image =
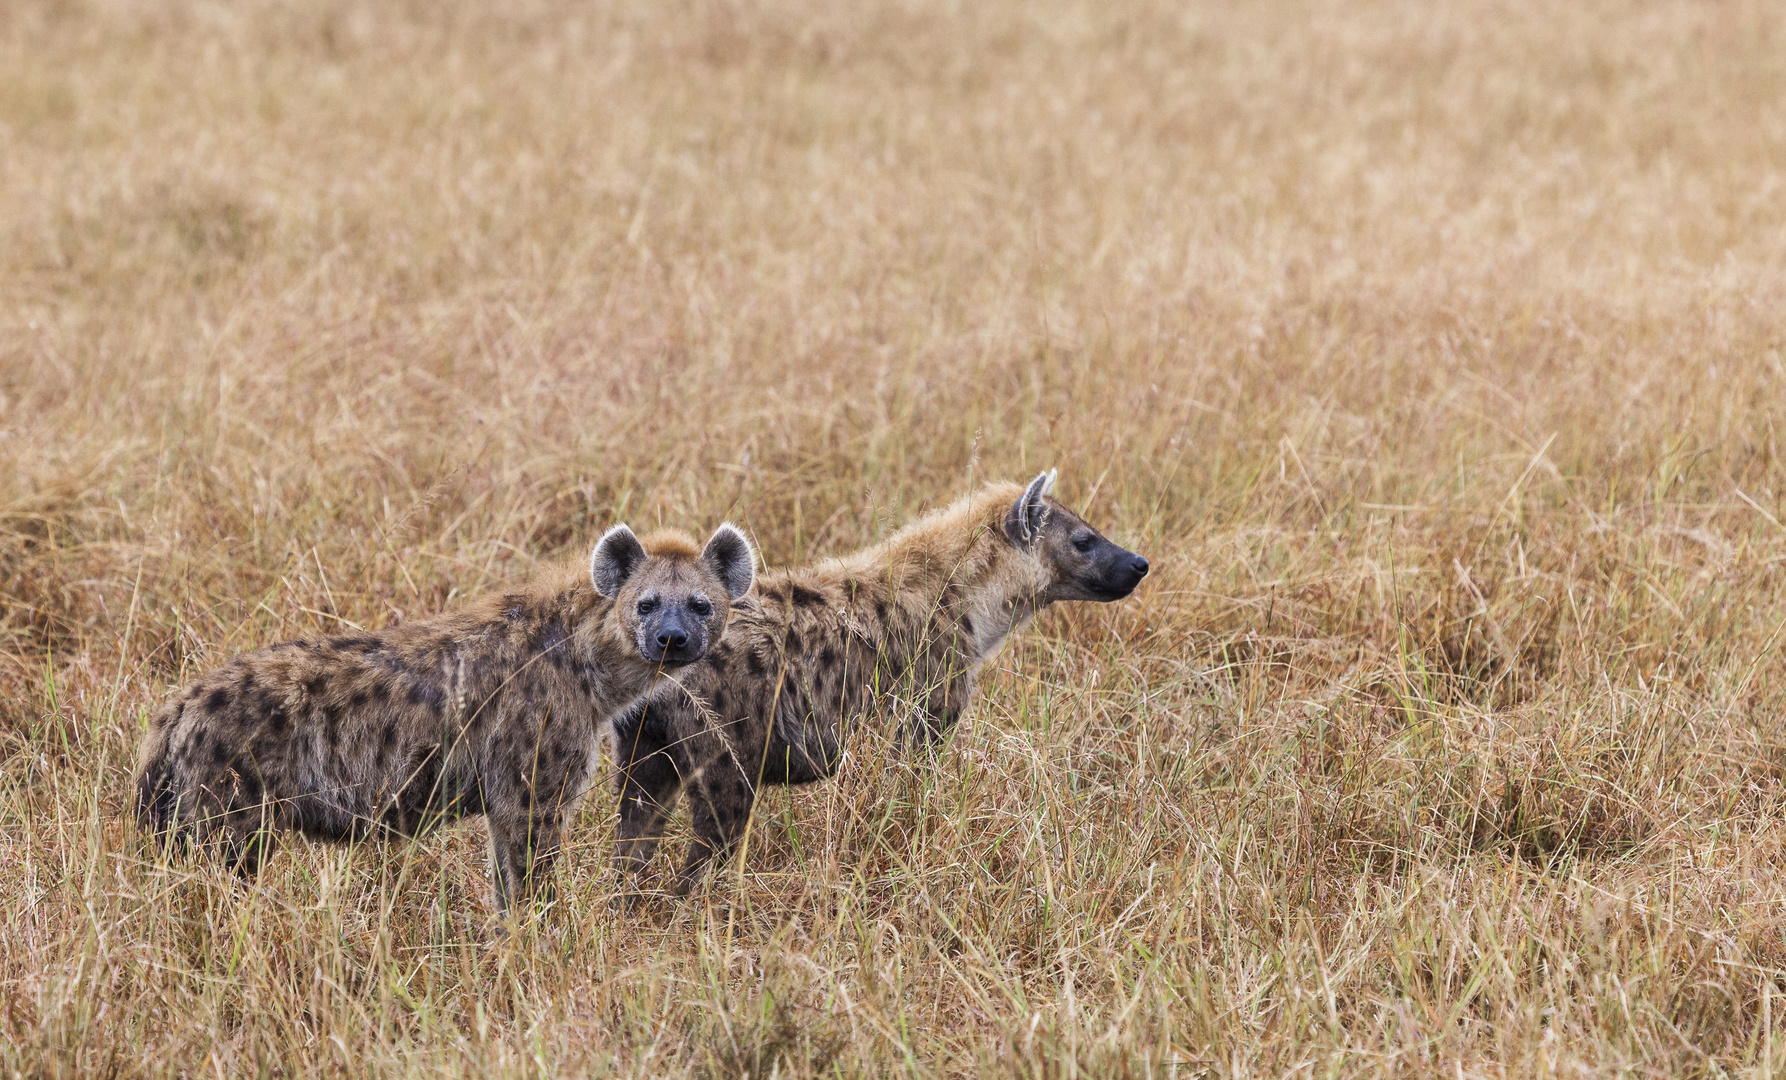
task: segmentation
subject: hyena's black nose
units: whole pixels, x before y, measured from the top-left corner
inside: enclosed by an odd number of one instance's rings
[[[658,646],[662,649],[680,649],[686,646],[688,642],[688,635],[680,629],[659,631],[656,639]]]
[[[1149,570],[1149,561],[1144,557],[1138,554],[1131,557],[1131,567],[1134,573],[1138,577],[1145,576]]]

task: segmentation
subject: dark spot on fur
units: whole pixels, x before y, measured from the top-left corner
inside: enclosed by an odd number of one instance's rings
[[[303,685],[306,692],[312,696],[321,696],[327,688],[328,680],[327,676],[319,674],[305,680]]]
[[[964,633],[970,636],[974,636],[975,632],[974,624],[970,616],[963,615],[960,620],[960,625]]]
[[[350,698],[348,703],[350,708],[356,710],[363,708],[367,704],[368,698],[368,693],[364,690],[360,690],[353,693]]]
[[[539,648],[543,650],[563,652],[568,638],[568,632],[561,618],[554,617],[547,620],[541,628],[539,643]]]
[[[371,685],[368,692],[373,703],[382,703],[389,699],[389,689],[385,683],[378,682]]]
[[[825,669],[830,669],[835,665],[837,657],[834,649],[827,645],[821,652],[819,656],[820,666]]]
[[[822,594],[805,588],[797,584],[792,584],[791,589],[792,600],[797,606],[806,607],[822,606],[825,602]]]
[[[877,599],[874,604],[874,608],[877,619],[884,624],[887,620],[888,612],[888,607],[885,600]]]
[[[784,644],[786,651],[792,653],[797,653],[803,650],[803,640],[797,631],[791,627],[787,629]]]
[[[752,676],[759,677],[766,675],[767,669],[761,657],[753,650],[746,650],[745,655],[747,669]]]
[[[438,686],[421,682],[411,684],[408,695],[409,704],[427,708],[430,712],[439,713],[444,703],[444,694]]]

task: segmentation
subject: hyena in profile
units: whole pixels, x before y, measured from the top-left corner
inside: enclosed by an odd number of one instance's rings
[[[756,592],[739,604],[725,637],[704,662],[679,673],[615,720],[612,735],[620,810],[616,859],[624,877],[633,877],[650,862],[680,791],[687,790],[696,835],[673,889],[683,894],[698,884],[711,862],[726,856],[742,833],[761,784],[805,784],[832,776],[839,766],[844,738],[855,723],[898,701],[917,717],[906,737],[931,742],[949,730],[971,700],[977,667],[1042,609],[1060,600],[1114,601],[1130,594],[1148,571],[1147,559],[1120,547],[1048,496],[1056,475],[1050,471],[1027,486],[995,484],[911,523],[883,543],[840,559],[760,576]]]
[[[734,603],[752,587],[755,556],[743,534],[727,523],[701,549],[685,534],[666,531],[640,540],[623,524],[601,537],[587,567],[565,566],[541,573],[522,591],[487,598],[466,611],[398,624],[379,633],[286,642],[239,657],[196,681],[155,715],[137,774],[137,817],[163,839],[193,840],[218,851],[238,874],[254,875],[281,827],[332,841],[379,835],[414,836],[451,819],[478,814],[487,817],[496,903],[502,908],[545,892],[569,814],[589,784],[606,723],[668,672],[701,659],[721,636]]]

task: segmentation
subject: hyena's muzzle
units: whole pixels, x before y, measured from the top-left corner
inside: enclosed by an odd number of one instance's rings
[[[1097,601],[1115,601],[1130,595],[1149,571],[1149,563],[1146,558],[1099,536],[1097,542],[1087,554],[1090,569],[1077,580],[1089,594],[1088,598]]]

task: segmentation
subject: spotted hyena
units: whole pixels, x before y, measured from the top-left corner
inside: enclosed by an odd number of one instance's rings
[[[857,721],[903,703],[916,720],[906,736],[931,741],[950,729],[972,698],[976,668],[1040,610],[1060,600],[1114,601],[1130,594],[1148,571],[1148,561],[1110,541],[1051,497],[1052,471],[1028,485],[995,484],[913,522],[886,541],[848,557],[760,576],[755,593],[740,603],[724,639],[702,663],[684,670],[617,718],[611,732],[620,805],[617,864],[630,877],[649,864],[678,795],[687,791],[696,835],[675,886],[682,893],[699,883],[711,861],[724,858],[742,832],[760,785],[809,783],[835,774],[846,734]]]
[[[216,849],[239,874],[255,874],[280,828],[334,841],[377,835],[414,836],[447,821],[477,813],[487,817],[496,902],[503,908],[546,889],[569,813],[589,783],[605,723],[668,672],[702,659],[720,637],[735,602],[751,588],[755,558],[746,538],[730,524],[718,528],[703,549],[681,532],[657,533],[641,541],[623,524],[601,537],[588,564],[543,571],[521,591],[488,598],[462,612],[402,623],[381,632],[286,642],[239,657],[199,679],[155,714],[137,775],[137,815],[154,833]]]

